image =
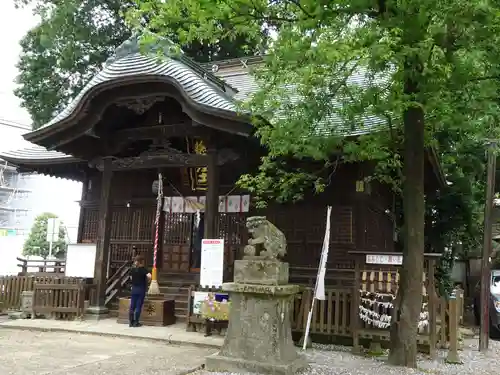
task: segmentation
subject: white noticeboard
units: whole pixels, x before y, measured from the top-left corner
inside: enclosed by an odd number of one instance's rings
[[[402,265],[403,257],[402,255],[390,255],[372,254],[368,254],[370,255],[366,255],[366,262],[367,264],[388,265]]]
[[[202,286],[211,287],[213,286],[218,287],[222,285],[223,279],[224,249],[224,239],[202,239],[201,254],[200,284]]]
[[[68,244],[67,248],[65,270],[65,277],[93,278],[94,274],[96,254],[96,244]]]

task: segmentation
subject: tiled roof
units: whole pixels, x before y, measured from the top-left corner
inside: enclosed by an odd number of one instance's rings
[[[11,162],[18,162],[34,160],[39,160],[54,161],[59,160],[63,162],[65,161],[76,160],[73,156],[69,155],[56,151],[50,151],[45,148],[41,146],[35,145],[31,145],[33,146],[21,149],[12,151],[6,151],[1,153],[0,157],[5,160]]]
[[[239,91],[235,94],[234,99],[242,101],[246,100],[250,95],[258,90],[258,85],[253,76],[247,71],[242,71],[225,74],[222,71],[219,76],[226,82]]]
[[[139,37],[134,36],[118,47],[113,55],[108,60],[101,71],[93,77],[71,103],[67,106],[49,122],[39,129],[50,127],[66,119],[73,114],[85,95],[98,85],[122,78],[136,76],[162,76],[176,81],[182,88],[187,96],[197,104],[208,109],[214,109],[236,113],[237,108],[232,97],[237,91],[201,66],[185,56],[182,51],[173,51],[173,43],[166,39],[157,45],[152,47],[157,53],[160,48],[165,56],[161,60],[139,52]],[[0,156],[9,161],[40,160],[73,159],[72,156],[55,151],[48,151],[44,148],[39,146],[34,146],[16,151],[4,152]]]
[[[316,125],[317,134],[326,134],[334,132],[343,136],[355,136],[368,133],[381,128],[382,126],[386,126],[386,119],[370,114],[359,115],[355,120],[355,126],[346,123],[339,115],[335,114],[335,108],[339,109],[343,106],[332,103],[332,114],[323,120],[319,121]],[[254,77],[247,68],[243,69],[222,69],[218,70],[216,74],[229,84],[239,91],[233,98],[242,101],[248,100],[249,96],[257,91],[259,87]],[[348,85],[363,87],[369,87],[372,83],[368,81],[367,73],[362,70],[357,70],[347,80]],[[285,109],[282,113],[274,113],[279,118],[286,116]],[[378,82],[383,84],[388,78],[379,78]],[[297,95],[293,100],[299,102],[301,98]]]
[[[202,67],[182,57],[178,58],[167,57],[160,62],[155,59],[134,51],[135,46],[132,42],[132,46],[126,42],[116,50],[115,55],[109,59],[102,71],[95,76],[85,87],[82,91],[64,110],[43,127],[50,126],[70,116],[78,105],[83,96],[93,88],[101,83],[124,77],[138,75],[160,75],[173,78],[182,86],[188,96],[197,103],[212,108],[228,111],[237,111],[236,101],[246,101],[250,95],[258,90],[258,85],[248,68],[235,67],[215,69],[215,75],[210,72],[208,66]],[[370,114],[359,116],[355,119],[356,126],[347,125],[333,110],[331,115],[317,124],[315,134],[325,134],[333,132],[345,136],[355,136],[373,131],[385,124],[385,119]],[[38,145],[32,148],[4,153],[6,160],[66,159],[71,160],[71,156],[54,151],[48,151]],[[357,85],[367,87],[367,76],[362,72],[356,72],[348,80],[348,84]],[[278,117],[285,116],[285,113],[276,113]]]
[[[71,103],[62,111],[49,122],[42,127],[43,128],[53,125],[69,117],[74,111],[84,96],[92,89],[98,85],[112,80],[132,76],[162,76],[171,78],[178,82],[183,88],[186,94],[194,101],[198,104],[210,108],[234,112],[236,111],[236,107],[230,95],[223,91],[213,83],[203,77],[181,62],[168,57],[161,62],[154,58],[143,55],[139,53],[133,53],[109,63],[96,75],[91,80]]]

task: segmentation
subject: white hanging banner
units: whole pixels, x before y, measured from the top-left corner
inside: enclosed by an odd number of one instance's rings
[[[317,281],[316,285],[314,298],[318,300],[324,300],[326,299],[325,292],[325,279],[326,269],[320,269],[317,277]]]
[[[202,239],[201,252],[200,285],[204,287],[220,287],[223,282],[224,251],[224,239]]]
[[[319,268],[318,271],[316,285],[314,298],[321,300],[325,300],[325,279],[327,262],[329,250],[330,235],[331,219],[330,220],[332,207],[328,205],[327,212],[326,225],[323,245]]]
[[[197,211],[204,212],[205,210],[206,196],[189,196],[187,197],[175,196],[173,197],[165,197],[164,200],[163,210],[168,213],[196,213]],[[219,196],[219,203],[218,212],[223,213],[241,213],[249,211],[250,203],[250,195],[231,195],[229,196]]]
[[[325,278],[327,261],[328,257],[330,237],[330,220],[332,208],[331,206],[327,206],[327,213],[324,239],[322,251],[320,260],[315,288],[314,295],[311,306],[308,316],[304,338],[303,350],[306,350],[312,317],[312,313],[314,308],[315,300],[325,300]]]

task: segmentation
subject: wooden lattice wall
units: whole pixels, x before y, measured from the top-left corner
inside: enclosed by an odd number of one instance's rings
[[[324,237],[326,208],[328,204],[333,206],[331,221],[330,250],[328,262],[328,268],[349,270],[353,268],[354,262],[347,252],[351,250],[376,251],[393,251],[393,224],[386,211],[390,208],[390,194],[379,187],[367,192],[356,192],[356,181],[360,178],[354,164],[337,171],[324,194],[309,197],[300,203],[294,204],[271,205],[265,210],[253,210],[247,214],[220,214],[218,223],[219,237],[225,239],[225,254],[227,275],[231,274],[233,260],[241,257],[241,251],[247,239],[245,220],[248,215],[264,215],[285,233],[288,244],[287,260],[291,267],[309,268],[314,273],[318,265]],[[151,259],[154,233],[155,199],[151,192],[151,184],[156,176],[156,171],[147,171],[119,173],[113,180],[113,227],[111,237],[111,265],[112,271],[133,256],[133,249]],[[165,214],[162,241],[163,251],[160,255],[160,264],[165,269],[187,271],[193,266],[190,262],[194,215],[185,213]],[[100,182],[98,173],[91,180],[83,199],[81,242],[96,242],[97,235]],[[178,170],[168,170],[165,195],[177,195],[182,188],[182,173]],[[231,190],[231,186],[221,186],[221,195]]]

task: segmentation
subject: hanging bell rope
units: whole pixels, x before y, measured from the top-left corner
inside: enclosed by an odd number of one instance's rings
[[[158,174],[157,197],[157,203],[155,223],[155,234],[153,250],[153,261],[152,278],[148,292],[148,295],[157,295],[161,294],[157,278],[157,257],[159,242],[159,234],[160,216],[162,208],[163,200],[163,178],[161,173]]]

